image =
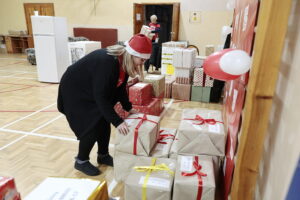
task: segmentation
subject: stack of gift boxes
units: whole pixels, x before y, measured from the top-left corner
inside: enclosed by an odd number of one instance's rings
[[[132,104],[133,107],[137,112],[152,115],[159,116],[162,111],[164,107],[164,103],[163,99],[164,97],[165,83],[165,75],[146,75],[143,82],[138,82],[138,78],[128,81],[127,86],[127,91],[129,95],[129,100]],[[114,108],[118,115],[124,119],[130,114],[124,110],[123,110],[122,106],[119,101]]]
[[[175,68],[175,83],[173,83],[172,90],[172,97],[173,99],[186,100],[190,100],[191,94],[191,85],[193,69],[193,65],[195,61],[196,53],[196,49],[188,49],[178,48],[174,51],[173,64]]]
[[[168,42],[162,43],[162,50],[161,67],[161,73],[165,75],[174,75],[175,69],[173,65],[173,60],[174,50],[177,48],[186,48],[187,46],[187,42],[181,41],[183,42],[177,42],[179,41],[173,42],[175,41],[172,41]]]
[[[124,181],[125,185],[125,199],[170,199],[178,200],[187,199],[215,199],[216,181],[218,174],[220,159],[224,156],[226,136],[220,111],[203,109],[185,109],[182,114],[182,118],[177,132],[175,129],[160,128],[160,118],[155,116],[140,114],[130,115],[126,120],[129,125],[130,132],[125,136],[118,133],[116,139],[114,161],[114,173],[116,181]]]

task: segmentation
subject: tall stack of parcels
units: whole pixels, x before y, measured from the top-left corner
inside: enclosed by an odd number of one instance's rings
[[[221,112],[216,110],[200,109],[183,109],[182,118],[178,129],[160,128],[160,117],[143,114],[137,114],[131,115],[125,120],[129,125],[130,132],[125,136],[118,133],[116,139],[114,161],[114,173],[116,181],[123,181],[125,186],[124,198],[132,200],[139,199],[162,199],[170,200],[195,199],[210,200],[215,199],[216,187],[216,183],[220,166],[220,160],[224,157],[226,136],[224,128]]]

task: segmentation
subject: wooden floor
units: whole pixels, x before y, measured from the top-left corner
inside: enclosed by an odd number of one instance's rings
[[[51,176],[66,177],[86,177],[101,180],[105,180],[108,182],[109,192],[112,197],[123,197],[123,184],[113,180],[113,167],[99,166],[102,174],[96,177],[89,177],[84,175],[73,168],[74,162],[74,158],[77,153],[78,142],[68,125],[64,116],[57,112],[56,103],[58,84],[41,83],[37,81],[37,76],[36,67],[27,62],[25,55],[19,54],[0,54],[0,175],[14,177],[16,182],[17,188],[23,198],[47,177]],[[160,127],[177,128],[181,117],[182,109],[187,108],[202,108],[221,109],[221,105],[215,104],[207,104],[196,102],[187,102],[165,99],[165,110],[162,114],[163,119]],[[113,129],[110,145],[110,151],[113,156],[114,144],[115,129]],[[94,148],[91,154],[91,162],[96,165],[96,149]]]

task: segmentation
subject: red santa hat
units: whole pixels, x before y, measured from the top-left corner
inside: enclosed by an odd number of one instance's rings
[[[142,34],[135,34],[130,40],[125,43],[127,52],[132,55],[135,56],[145,59],[149,59],[151,54],[152,48],[152,43],[150,39],[144,35]]]

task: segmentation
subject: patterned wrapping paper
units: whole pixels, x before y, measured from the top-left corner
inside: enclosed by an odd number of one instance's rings
[[[206,58],[206,56],[196,56],[194,62],[193,67],[197,68],[198,67],[202,67],[203,63]]]
[[[191,82],[191,78],[189,77],[190,78],[184,77],[176,77],[176,83],[183,84],[190,84]]]
[[[129,174],[124,182],[125,186],[125,192],[124,199],[133,200],[139,200],[143,199],[154,200],[171,200],[172,196],[172,192],[174,176],[176,161],[168,158],[158,158],[142,157],[138,157],[135,164],[135,168],[131,170],[130,174]],[[152,168],[151,167],[155,170],[148,170]]]
[[[141,114],[132,114],[134,115],[129,115],[127,119],[125,120],[129,127],[129,134],[125,135],[117,133],[116,135],[115,150],[125,153],[142,156],[149,156],[151,150],[155,145],[159,135],[160,122],[160,118],[156,116]]]
[[[191,78],[193,74],[192,71],[193,73],[193,69],[191,68],[175,68],[175,77],[182,77]]]
[[[155,98],[153,98],[149,104],[145,105],[133,105],[133,108],[140,113],[142,113],[150,115],[159,116],[163,109],[163,99]]]
[[[212,87],[213,87],[214,79],[204,73],[203,68],[195,68],[194,70],[193,85],[195,86]]]
[[[137,83],[135,84],[129,88],[129,100],[132,104],[137,105],[146,105],[151,101],[153,96],[152,95],[152,85],[148,83]]]
[[[191,199],[204,200],[215,200],[215,191],[216,187],[215,180],[213,163],[211,157],[207,156],[201,156],[178,156],[175,176],[174,183],[173,196],[173,200]]]
[[[160,131],[160,135],[158,140],[155,146],[152,150],[150,154],[151,157],[162,158],[167,158],[169,157],[169,153],[173,142],[174,142],[176,134],[176,129],[166,128],[161,128]]]
[[[182,119],[179,126],[177,134],[178,138],[178,142],[177,145],[179,154],[183,153],[186,154],[203,154],[215,156],[224,156],[225,151],[226,135],[224,128],[221,111],[217,110],[199,109],[184,109],[182,115]],[[215,119],[215,124],[211,123]]]
[[[123,119],[127,118],[129,114],[129,112],[125,111],[122,107],[121,103],[119,101],[114,107],[115,112]]]
[[[191,85],[189,84],[179,84],[175,82],[175,83],[172,84],[172,97],[173,99],[184,100],[188,101],[190,100],[191,90]]]
[[[163,75],[149,75],[145,76],[145,77],[143,82],[152,84],[153,90],[153,95],[156,97],[162,96],[161,95],[165,90],[165,76]]]
[[[167,98],[171,98],[172,92],[172,85],[175,81],[175,77],[173,76],[166,76],[165,89],[165,96],[163,97]]]

